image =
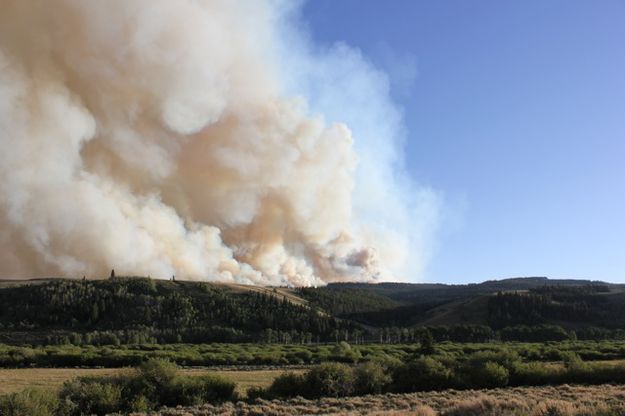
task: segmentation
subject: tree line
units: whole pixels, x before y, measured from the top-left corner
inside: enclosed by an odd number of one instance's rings
[[[152,280],[145,278],[114,277],[108,280],[92,281],[56,280],[37,285],[0,288],[0,342],[11,344],[107,345],[228,342],[233,343],[249,342],[287,344],[308,344],[348,342],[353,344],[376,343],[396,344],[421,342],[425,339],[441,342],[529,341],[536,342],[587,339],[625,339],[625,330],[619,328],[621,303],[607,300],[602,286],[577,287],[545,287],[525,292],[502,292],[488,298],[487,323],[432,326],[415,326],[401,319],[403,308],[420,308],[424,305],[394,307],[395,303],[381,295],[354,288],[326,289],[300,289],[299,293],[308,298],[311,306],[295,304],[276,291],[267,293],[253,291],[235,292],[219,286],[203,283]],[[581,323],[574,328],[566,328],[545,322],[560,320],[566,316]],[[361,325],[359,318],[364,314],[377,315],[375,325]],[[606,312],[613,311],[614,315],[607,319]],[[329,312],[320,307],[325,304]]]
[[[159,282],[144,278],[117,278],[101,281],[53,281],[43,284],[0,289],[0,329],[8,331],[54,332],[60,330],[65,332],[57,336],[52,335],[48,341],[56,339],[60,342],[86,344],[152,342],[244,342],[249,341],[284,342],[318,342],[335,340],[337,332],[352,333],[361,327],[353,322],[340,320],[307,307],[295,304],[277,295],[252,292],[234,293],[219,287],[202,283],[180,282]]]

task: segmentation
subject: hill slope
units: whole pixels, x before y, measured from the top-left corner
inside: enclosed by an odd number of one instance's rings
[[[387,283],[375,284],[341,283],[315,289],[300,289],[299,294],[310,302],[311,307],[329,308],[335,315],[371,325],[382,326],[409,326],[462,325],[466,324],[487,325],[496,329],[512,325],[559,324],[571,329],[588,326],[616,328],[625,328],[625,310],[620,306],[625,304],[625,285],[611,284],[596,281],[564,279],[549,279],[542,277],[509,279],[464,285]],[[352,302],[341,302],[339,307],[334,306],[350,294],[358,298]]]
[[[30,334],[31,340],[40,342],[51,334],[64,334],[69,331],[74,337],[90,335],[96,344],[104,331],[108,338],[118,338],[120,342],[144,342],[159,341],[163,342],[274,341],[305,341],[334,339],[335,331],[350,331],[359,326],[348,321],[341,321],[305,305],[306,301],[288,289],[251,287],[219,284],[152,280],[145,278],[115,278],[107,280],[92,281],[52,280],[32,284],[22,283],[0,288],[0,326],[6,341],[15,338],[16,334]]]
[[[213,342],[318,342],[344,340],[390,340],[411,341],[419,338],[423,327],[428,327],[438,339],[487,340],[494,336],[493,329],[505,337],[569,337],[572,329],[581,337],[625,336],[625,321],[625,286],[584,280],[551,280],[544,278],[519,278],[464,285],[386,283],[376,284],[342,283],[319,288],[276,288],[226,284],[151,280],[146,278],[115,278],[98,281],[47,280],[4,282],[0,287],[0,342],[13,343],[71,342],[76,343]],[[533,331],[542,335],[530,335],[521,325],[536,327],[542,325],[558,325],[557,329],[541,327]]]

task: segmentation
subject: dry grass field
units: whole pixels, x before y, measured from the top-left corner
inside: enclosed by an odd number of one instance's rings
[[[31,368],[26,369],[0,369],[0,395],[20,391],[26,388],[42,388],[52,390],[58,389],[64,382],[80,376],[108,376],[133,370],[127,369],[85,369]],[[284,372],[284,370],[210,370],[193,368],[191,369],[181,369],[181,373],[191,375],[199,375],[208,373],[220,375],[231,380],[237,384],[237,391],[242,395],[251,387],[268,387],[278,375]],[[305,370],[290,370],[296,372]]]
[[[117,374],[124,369],[74,369],[52,368],[30,368],[26,369],[0,369],[0,394],[6,394],[20,391],[26,388],[42,388],[52,390],[59,388],[64,382],[79,376],[105,376]]]
[[[459,391],[453,390],[420,393],[375,395],[349,398],[328,398],[313,400],[299,398],[281,401],[257,400],[253,405],[242,402],[225,404],[218,406],[207,405],[191,408],[166,409],[147,414],[151,416],[264,415],[273,416],[300,415],[368,415],[461,416],[616,416],[625,414],[625,386],[604,385],[594,386],[564,386],[533,387]]]
[[[206,405],[190,408],[165,409],[148,415],[153,416],[257,415],[370,415],[473,416],[603,416],[625,415],[625,385],[576,386],[563,385],[559,386],[509,388],[486,390],[452,390],[404,394],[391,394],[344,398],[327,398],[312,400],[301,398],[268,401],[259,399],[253,403],[238,402],[219,405]],[[0,369],[0,394],[10,393],[29,387],[35,387],[53,390],[59,388],[63,382],[79,376],[105,376],[133,370],[127,369]],[[190,368],[180,370],[189,375],[200,375],[209,372],[219,374],[237,383],[237,389],[242,394],[251,386],[266,387],[284,370],[275,369],[261,370],[214,370]]]

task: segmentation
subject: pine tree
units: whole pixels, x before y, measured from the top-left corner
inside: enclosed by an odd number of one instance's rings
[[[420,341],[421,345],[420,352],[423,354],[428,355],[433,353],[434,351],[434,339],[430,331],[426,330],[427,331],[424,331],[423,335]]]

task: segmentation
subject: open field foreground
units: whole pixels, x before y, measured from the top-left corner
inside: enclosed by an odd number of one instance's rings
[[[41,388],[54,391],[59,389],[64,382],[83,376],[111,376],[132,371],[128,368],[114,369],[107,368],[97,369],[51,368],[29,368],[27,369],[0,369],[0,395],[18,392],[28,388]],[[209,369],[184,368],[179,370],[182,375],[200,376],[208,373],[224,377],[236,383],[236,391],[243,396],[250,387],[267,388],[278,375],[282,374],[285,370],[276,369],[258,370],[219,370]],[[288,370],[298,373],[305,370]]]
[[[391,394],[346,398],[326,398],[315,400],[299,398],[288,400],[256,400],[252,405],[242,402],[225,404],[217,406],[207,405],[187,408],[167,409],[150,413],[133,413],[132,416],[197,416],[220,415],[367,415],[467,416],[613,416],[625,414],[625,386],[608,385],[588,386],[561,385],[563,386],[509,388],[486,390],[452,390],[404,394]]]

